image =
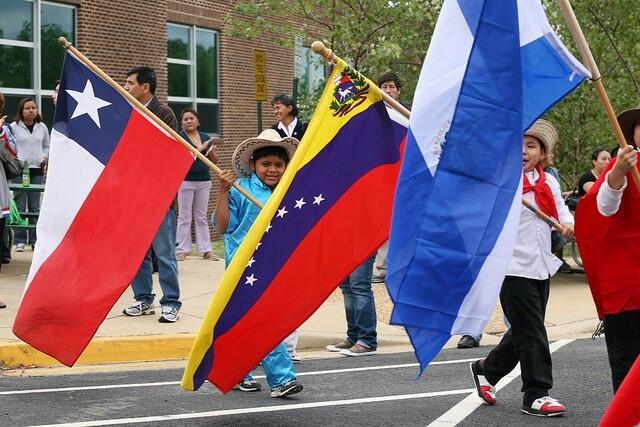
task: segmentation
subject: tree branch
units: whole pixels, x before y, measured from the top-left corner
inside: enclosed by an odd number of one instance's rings
[[[637,94],[640,95],[640,85],[635,76],[633,71],[621,52],[612,36],[600,18],[597,12],[593,8],[589,7],[588,9],[594,19],[599,26],[607,37],[611,45],[615,51],[618,57],[622,63],[635,87]]]
[[[302,0],[299,0],[298,3],[300,7],[305,18],[306,19],[319,25],[325,27],[330,31],[333,31],[333,27],[332,23],[329,23],[321,21],[312,16],[306,9],[304,5]]]

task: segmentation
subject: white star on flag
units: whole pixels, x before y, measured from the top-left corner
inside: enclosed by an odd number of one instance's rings
[[[313,204],[321,205],[319,204],[326,199],[323,198],[323,197],[322,193],[317,196],[314,196],[314,200]]]
[[[271,223],[269,223],[265,231],[267,234],[269,231],[272,227]]]
[[[278,210],[277,217],[283,218],[286,213],[287,215],[288,211],[285,209],[287,208],[283,206],[283,208]]]
[[[256,260],[252,257],[248,262],[247,267],[252,267],[252,265]]]
[[[89,115],[99,129],[101,127],[98,110],[107,106],[111,105],[111,103],[95,96],[93,88],[90,80],[87,80],[86,86],[82,92],[71,90],[66,90],[67,93],[77,101],[77,105],[71,117],[71,119],[78,117],[84,114]]]
[[[256,247],[256,252],[258,249],[262,244],[262,242],[259,242]]]
[[[306,204],[306,201],[305,203],[304,198],[300,198],[302,199],[296,200],[295,206],[294,208],[302,209],[302,206]]]
[[[248,285],[253,286],[253,283],[259,279],[257,279],[254,276],[254,274],[251,275],[244,278],[246,279],[245,284],[250,284]]]

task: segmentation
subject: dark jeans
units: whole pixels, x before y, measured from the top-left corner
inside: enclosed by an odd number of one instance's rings
[[[3,260],[5,259],[10,260],[11,258],[11,251],[12,241],[9,228],[7,226],[9,218],[5,217],[0,219],[0,259]]]
[[[604,319],[605,331],[605,338],[610,365],[611,369],[614,392],[616,392],[636,359],[640,354],[640,310],[633,310],[616,314],[606,315]]]
[[[0,215],[0,258],[4,258],[5,256],[5,241],[4,237],[5,229],[5,224],[6,218]],[[2,264],[1,262],[0,265],[0,269],[1,271]]]
[[[484,370],[485,376],[490,383],[494,385],[503,377],[513,370],[519,361],[521,365],[522,387],[524,405],[530,405],[535,399],[548,395],[548,390],[552,388],[552,364],[544,321],[546,306],[549,295],[549,279],[543,280],[538,280],[512,276],[507,276],[504,280],[500,294],[500,299],[503,310],[511,326],[500,342],[489,354],[484,362]]]
[[[371,286],[372,272],[376,254],[374,254],[355,270],[340,285],[343,294],[346,318],[347,322],[347,337],[350,342],[360,344],[373,349],[377,349],[377,339],[376,326],[377,322],[374,297]]]
[[[176,218],[175,211],[170,207],[152,242],[152,246],[148,251],[131,285],[134,293],[134,298],[138,301],[142,301],[152,305],[154,299],[152,275],[153,271],[152,258],[150,254],[155,253],[158,263],[159,281],[163,294],[160,304],[175,307],[180,310],[182,304],[179,300],[180,294],[177,262],[175,254],[176,224]]]

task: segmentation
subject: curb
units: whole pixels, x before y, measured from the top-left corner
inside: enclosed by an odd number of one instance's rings
[[[90,343],[77,361],[76,365],[103,364],[129,362],[160,361],[186,359],[188,356],[195,338],[195,334],[182,334],[178,335],[158,335],[123,337],[94,338]],[[18,343],[0,344],[0,366],[7,368],[30,367],[41,367],[64,366],[55,359],[24,343]]]
[[[87,365],[140,362],[152,362],[176,360],[184,360],[188,358],[196,334],[175,334],[173,335],[156,335],[94,338],[89,344],[78,360],[75,365]],[[0,367],[10,369],[25,367],[57,367],[64,366],[58,361],[23,342],[0,344]],[[322,333],[300,333],[297,351],[308,351],[325,350],[326,346],[340,339],[341,335]],[[389,336],[380,336],[379,345],[393,345],[408,344],[407,338]]]

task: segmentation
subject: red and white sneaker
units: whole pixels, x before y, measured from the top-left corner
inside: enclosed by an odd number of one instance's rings
[[[497,403],[496,395],[496,391],[495,387],[486,380],[485,376],[478,373],[480,369],[480,360],[471,363],[470,368],[474,381],[478,396],[488,405],[492,406]]]
[[[567,408],[555,399],[549,396],[545,396],[535,400],[530,406],[523,405],[521,410],[524,413],[531,415],[543,417],[548,417],[563,416],[567,413]]]

